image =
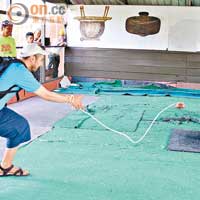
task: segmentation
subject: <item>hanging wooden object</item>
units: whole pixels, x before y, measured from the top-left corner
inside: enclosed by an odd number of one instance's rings
[[[99,40],[105,29],[105,21],[110,20],[113,18],[107,16],[109,11],[109,6],[105,6],[105,8],[104,13],[102,17],[100,16],[86,16],[85,14],[84,7],[82,6],[80,6],[80,11],[81,15],[80,17],[76,17],[74,18],[80,21],[80,27],[81,37],[80,39],[81,41],[86,40]]]
[[[137,16],[131,17],[126,20],[126,31],[130,33],[135,34],[142,36],[152,35],[158,33],[160,29],[161,21],[159,18],[151,16],[150,17],[148,12],[139,12],[139,16]]]

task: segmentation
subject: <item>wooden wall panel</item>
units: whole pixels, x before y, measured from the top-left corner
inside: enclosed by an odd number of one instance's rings
[[[98,78],[103,78],[140,80],[163,81],[189,82],[196,83],[200,83],[200,54],[198,53],[175,52],[159,51],[153,51],[118,49],[112,49],[90,48],[66,48],[65,65],[66,75],[87,77]]]

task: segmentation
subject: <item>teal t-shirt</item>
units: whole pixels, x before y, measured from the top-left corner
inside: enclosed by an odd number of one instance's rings
[[[6,69],[0,77],[0,91],[4,91],[15,85],[20,86],[12,89],[15,90],[19,88],[21,88],[29,92],[35,92],[41,85],[34,77],[32,74],[23,64],[19,63],[13,63]],[[15,93],[9,93],[11,94],[7,94],[1,99],[0,100],[0,110],[4,107],[7,102],[14,96],[17,94]]]

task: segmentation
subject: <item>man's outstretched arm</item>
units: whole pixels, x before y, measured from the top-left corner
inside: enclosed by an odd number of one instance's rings
[[[60,94],[53,92],[52,92],[48,90],[43,86],[40,86],[40,88],[34,92],[35,94],[43,99],[47,100],[48,101],[56,102],[61,103],[68,103],[75,107],[77,109],[83,108],[82,100],[83,96],[81,95],[74,95],[64,94]]]

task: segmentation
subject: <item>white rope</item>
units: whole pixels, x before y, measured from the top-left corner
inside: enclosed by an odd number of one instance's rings
[[[150,125],[147,129],[145,133],[144,133],[142,137],[137,140],[136,141],[131,138],[125,133],[115,130],[107,126],[99,120],[89,113],[85,111],[82,109],[80,109],[82,112],[89,116],[99,124],[103,127],[110,131],[122,136],[129,140],[132,144],[137,144],[141,142],[146,136],[157,119],[163,112],[172,107],[176,105],[176,103],[174,103],[170,105],[161,110],[156,116],[153,120]]]

